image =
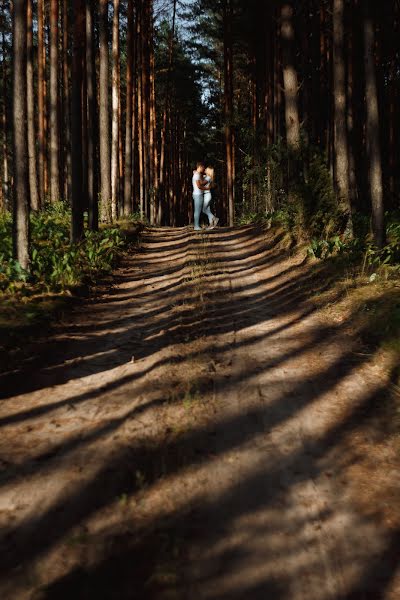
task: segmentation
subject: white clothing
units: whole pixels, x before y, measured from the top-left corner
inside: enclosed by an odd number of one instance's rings
[[[212,195],[211,190],[205,190],[204,193],[204,199],[205,205],[207,202],[207,206],[209,205],[212,199]],[[205,176],[205,181],[209,184],[210,184],[212,180],[210,176]]]
[[[195,171],[193,175],[192,181],[193,185],[193,195],[196,196],[201,196],[205,193],[200,189],[199,189],[197,185],[197,181],[202,181],[202,174],[196,171]]]

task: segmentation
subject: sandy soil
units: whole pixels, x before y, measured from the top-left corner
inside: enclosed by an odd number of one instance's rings
[[[360,352],[349,322],[323,317],[311,299],[325,284],[300,257],[287,255],[273,235],[249,226],[197,235],[186,229],[162,229],[145,232],[141,251],[128,259],[116,275],[114,287],[77,307],[66,321],[58,324],[50,338],[32,345],[30,358],[17,370],[0,376],[0,514],[1,526],[0,597],[9,600],[42,599],[337,600],[398,600],[400,596],[400,529],[399,458],[393,438],[376,427],[375,415],[384,400],[393,366],[388,359]]]

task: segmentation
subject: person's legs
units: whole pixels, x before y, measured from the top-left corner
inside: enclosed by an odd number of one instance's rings
[[[212,198],[212,194],[210,193],[204,193],[203,211],[207,216],[209,220],[209,224],[211,225],[214,221],[214,216],[212,212],[211,213],[210,205]]]
[[[200,223],[199,225],[200,215],[202,210],[203,204],[203,194],[195,194],[193,195],[194,207],[194,229],[196,230],[200,230]]]

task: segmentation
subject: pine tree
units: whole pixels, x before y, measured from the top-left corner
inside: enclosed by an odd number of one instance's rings
[[[13,78],[13,138],[14,142],[13,155],[14,189],[13,208],[13,234],[14,256],[24,270],[29,270],[29,206],[28,183],[27,140],[26,70],[27,62],[27,6],[25,0],[14,0],[13,7],[13,66],[12,70]]]

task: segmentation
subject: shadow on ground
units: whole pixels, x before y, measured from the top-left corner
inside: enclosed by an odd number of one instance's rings
[[[309,297],[329,286],[323,268],[288,260],[278,239],[249,226],[238,230],[222,229],[208,236],[212,251],[207,258],[208,279],[202,282],[207,312],[197,314],[184,300],[196,291],[190,272],[204,241],[185,230],[147,231],[143,238],[143,251],[133,258],[118,275],[112,292],[82,307],[70,323],[61,326],[36,359],[17,372],[3,375],[0,380],[1,398],[10,403],[12,397],[60,385],[124,365],[134,354],[140,362],[155,356],[155,362],[100,387],[72,394],[68,398],[16,411],[1,415],[0,428],[28,424],[39,417],[48,418],[63,407],[77,407],[134,382],[144,398],[152,389],[151,373],[161,366],[184,364],[188,356],[184,352],[156,358],[163,350],[187,343],[191,358],[197,355],[190,343],[201,339],[201,353],[216,361],[234,347],[229,335],[252,328],[248,335],[233,342],[235,351],[276,340],[277,336],[295,337],[298,325],[316,310]],[[134,512],[118,514],[118,523],[87,534],[92,553],[48,586],[33,585],[35,599],[112,599],[191,598],[189,589],[207,589],[202,597],[212,600],[297,599],[293,581],[306,577],[314,569],[311,550],[300,543],[298,533],[310,525],[310,515],[286,519],[283,535],[278,521],[281,509],[304,483],[318,481],[327,472],[335,472],[331,493],[339,498],[343,493],[341,478],[348,465],[357,461],[357,454],[345,454],[346,439],[369,422],[387,392],[385,383],[366,394],[321,436],[305,440],[302,446],[286,453],[274,448],[265,461],[235,479],[213,498],[204,490],[189,503],[164,509],[163,513],[136,524]],[[283,393],[278,384],[272,402],[247,405],[241,413],[221,415],[206,425],[197,423],[179,437],[167,435],[162,439],[133,438],[100,465],[97,474],[59,496],[38,517],[7,524],[2,533],[3,559],[0,566],[1,579],[24,586],[30,566],[96,513],[114,505],[116,497],[142,497],[156,485],[195,469],[203,469],[227,453],[256,445],[261,437],[285,425],[333,390],[371,357],[355,356],[351,344],[346,347],[346,322],[312,329],[301,344],[290,345],[280,353],[232,374],[228,377],[217,372],[202,382],[204,396],[217,389],[219,397],[228,397],[236,386],[252,388],[253,378],[283,368],[290,360],[305,357],[343,336],[343,347],[339,356],[317,374],[299,373]],[[355,563],[354,574],[329,597],[344,600],[385,600],[400,563],[400,531],[382,528],[382,539],[369,555],[344,555]],[[172,399],[162,395],[96,427],[59,443],[50,442],[45,452],[32,451],[27,460],[1,473],[0,487],[48,472],[79,451],[151,410],[156,411]],[[247,522],[239,541],[224,548],[223,537],[238,522]],[[354,504],[360,529],[379,522],[379,513],[364,513]],[[220,588],[219,581],[232,579],[244,562],[249,571],[239,582]],[[325,507],[318,519],[328,523],[334,520],[333,507]],[[252,527],[252,517],[262,511],[274,517]],[[194,542],[199,551],[195,569],[187,568],[193,558],[188,552]],[[254,557],[257,538],[262,541],[261,566]],[[279,568],[265,577],[265,566],[269,561]],[[145,482],[144,490],[134,475],[139,467]],[[335,553],[335,540],[327,541],[328,553]],[[235,281],[252,274],[235,288]],[[349,532],[349,546],[354,532]]]

